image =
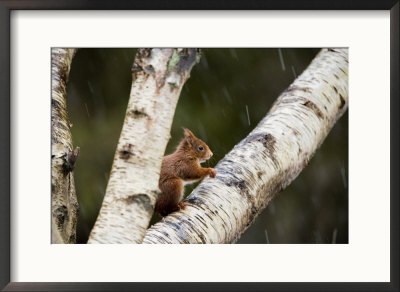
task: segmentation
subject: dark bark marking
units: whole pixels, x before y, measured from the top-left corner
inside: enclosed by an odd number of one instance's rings
[[[281,192],[284,188],[283,181],[281,181],[279,182],[270,184],[272,185],[272,188],[270,189],[270,193],[272,196],[273,199],[277,193]]]
[[[200,206],[201,206],[206,204],[204,199],[203,199],[199,197],[189,197],[189,198],[185,200],[193,205]]]
[[[63,162],[64,173],[66,174],[72,171],[73,171],[74,168],[80,152],[80,147],[76,147],[75,150],[71,151],[68,152],[64,157],[64,164]]]
[[[201,224],[202,225],[207,229],[208,227],[208,225],[206,224],[204,219],[198,215],[193,216],[196,218],[194,219],[197,219]]]
[[[143,71],[143,69],[138,63],[134,62],[131,68],[131,73],[134,74],[138,73],[139,72]]]
[[[302,150],[299,146],[298,150],[298,154],[299,156],[302,152]]]
[[[133,154],[134,156],[133,149],[133,145],[129,143],[123,146],[122,150],[119,151],[120,155],[120,158],[124,160],[128,160]]]
[[[77,242],[76,241],[76,235],[75,234],[71,234],[69,238],[68,242],[73,243]]]
[[[143,58],[147,58],[151,56],[152,49],[150,48],[147,48],[143,49],[139,49],[137,53],[136,58],[142,59]]]
[[[293,85],[291,86],[284,91],[285,92],[287,92],[299,90],[307,93],[311,93],[312,92],[311,88],[305,87],[300,87],[296,85]]]
[[[181,225],[178,224],[172,221],[170,221],[168,222],[171,227],[177,231],[179,231],[181,229]]]
[[[145,73],[152,75],[150,74],[155,74],[155,71],[153,66],[152,65],[148,65],[144,68],[144,72],[147,72]]]
[[[139,49],[136,55],[135,60],[132,65],[131,69],[132,75],[132,81],[134,82],[137,78],[139,74],[143,74],[145,79],[147,79],[149,75],[155,75],[154,68],[153,69],[151,65],[144,66],[147,62],[143,59],[150,58],[152,49]]]
[[[201,231],[197,230],[199,229],[195,227],[197,226],[195,226],[189,221],[191,221],[189,217],[188,219],[185,223],[189,226],[189,229],[193,230],[199,238],[201,242],[201,243],[205,244],[206,243],[206,239]]]
[[[135,109],[130,111],[129,110],[128,115],[136,119],[138,118],[149,117],[149,115],[148,114],[144,112],[144,109],[138,110],[139,109]]]
[[[275,146],[276,141],[274,137],[270,134],[266,134],[260,139],[257,140],[261,142],[262,142],[265,147],[269,149],[270,154],[274,154],[275,150],[274,146]]]
[[[53,132],[53,136],[56,136],[55,133],[66,132],[70,131],[67,125],[62,118],[54,116],[54,118],[52,121]],[[56,141],[55,143],[59,140],[55,139],[60,137],[54,137],[54,141]]]
[[[324,119],[324,115],[320,109],[316,106],[316,104],[309,100],[303,104],[305,106],[313,110],[313,111],[317,116],[318,118],[323,119]]]
[[[290,126],[287,126],[293,133],[296,137],[300,135],[300,132],[296,129]]]
[[[344,107],[346,103],[342,95],[340,93],[339,95],[340,99],[339,110],[343,108]]]
[[[323,95],[326,99],[328,103],[331,103],[331,101],[325,93],[324,92],[322,93]]]
[[[131,195],[124,199],[123,200],[129,205],[136,203],[143,206],[146,211],[150,213],[151,212],[153,212],[153,207],[151,203],[150,197],[147,194],[141,193],[137,194],[135,194]]]
[[[60,228],[61,228],[66,220],[68,220],[68,209],[65,205],[61,205],[54,210],[53,215],[55,216],[56,220],[56,225]]]
[[[255,209],[254,205],[250,210],[251,214],[250,212],[250,217],[248,222],[247,225],[248,226],[252,223],[255,218],[258,212],[256,207]]]
[[[246,184],[246,181],[242,180],[239,180],[233,177],[227,177],[219,176],[219,179],[226,185],[230,187],[233,186],[237,188],[242,192],[244,192],[248,191],[248,188]]]
[[[211,221],[214,220],[213,217],[212,217],[207,213],[205,213],[205,217],[206,215]],[[204,219],[203,218],[203,220],[204,220]]]
[[[266,134],[255,134],[251,135],[244,139],[243,143],[250,143],[254,141],[256,141],[260,142],[273,153],[275,151],[274,146],[276,142],[275,138],[270,134],[268,133]]]
[[[65,106],[61,105],[60,101],[57,100],[53,98],[51,100],[51,105],[55,110],[59,111],[60,109],[64,109],[64,107]]]
[[[243,180],[238,181],[234,182],[235,186],[239,188],[242,192],[243,191],[247,190],[246,182]]]
[[[131,68],[132,78],[133,83],[137,78],[138,74],[143,71],[143,68],[135,61],[132,66]]]
[[[275,147],[276,141],[275,137],[268,133],[266,134],[253,134],[244,139],[241,143],[250,143],[254,141],[256,141],[261,142],[264,147],[266,148],[268,155],[268,156],[273,162],[276,167],[278,164],[278,162],[275,156]]]
[[[235,167],[234,166],[235,164],[236,163],[231,160],[227,159],[223,161],[218,165],[218,170],[216,171],[220,174],[225,174],[230,175],[235,174],[242,175],[243,173],[241,168]]]

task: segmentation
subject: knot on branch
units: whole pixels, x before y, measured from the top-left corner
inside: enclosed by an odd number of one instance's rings
[[[121,148],[123,149],[119,151],[121,159],[126,160],[130,158],[130,157],[134,155],[133,150],[133,145],[129,143],[127,143]]]
[[[135,109],[132,110],[127,113],[128,115],[129,116],[130,116],[136,119],[145,117],[149,117],[149,115],[145,112],[143,108],[140,110],[139,110],[135,108]]]
[[[190,48],[185,48],[183,49],[174,49],[174,50],[170,59],[168,63],[168,72],[173,71],[177,72],[180,75],[189,72],[194,65],[199,62],[201,54],[200,49]]]
[[[76,147],[75,150],[71,151],[70,151],[65,155],[64,162],[63,166],[65,173],[69,173],[69,172],[73,171],[74,168],[80,152],[80,147]]]
[[[53,213],[56,219],[56,223],[57,227],[61,228],[66,220],[68,219],[68,210],[66,206],[64,205],[62,205],[55,209]]]
[[[133,194],[129,196],[122,200],[127,204],[130,205],[134,203],[141,205],[146,211],[150,213],[154,211],[153,210],[154,207],[148,194],[143,193],[139,193],[137,194]]]

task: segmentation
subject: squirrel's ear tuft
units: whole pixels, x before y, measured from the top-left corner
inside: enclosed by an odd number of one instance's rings
[[[183,128],[184,132],[184,135],[187,141],[191,144],[192,144],[194,136],[194,135],[189,129],[185,128]]]
[[[185,128],[183,128],[185,137],[194,137],[194,135],[189,129]]]

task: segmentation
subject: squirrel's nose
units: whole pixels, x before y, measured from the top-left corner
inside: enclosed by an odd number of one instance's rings
[[[210,157],[209,155],[210,159],[213,155],[213,154],[210,150]]]

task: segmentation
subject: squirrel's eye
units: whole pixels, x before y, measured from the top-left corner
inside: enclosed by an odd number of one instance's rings
[[[202,151],[204,150],[203,146],[199,146],[198,148],[201,152]]]

